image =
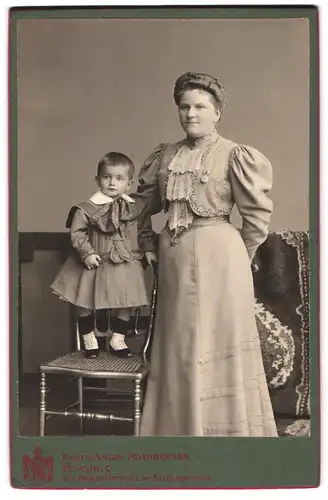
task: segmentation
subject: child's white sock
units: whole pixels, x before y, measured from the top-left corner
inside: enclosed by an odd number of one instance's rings
[[[114,332],[110,341],[110,345],[115,351],[123,349],[127,349],[128,347],[125,342],[125,335],[123,334],[118,333]]]
[[[96,337],[93,331],[92,332],[82,335],[84,344],[85,350],[91,350],[98,349],[98,342]]]

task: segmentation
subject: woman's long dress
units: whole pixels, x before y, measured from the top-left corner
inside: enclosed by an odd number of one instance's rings
[[[167,227],[161,232],[159,254],[159,278],[158,299],[151,359],[151,366],[141,424],[141,436],[259,436],[276,437],[277,433],[263,365],[258,333],[255,321],[253,281],[250,262],[258,245],[265,239],[272,208],[267,192],[271,185],[271,166],[267,159],[255,149],[237,145],[231,149],[228,162],[216,169],[220,157],[217,153],[226,140],[221,137],[211,145],[211,151],[206,158],[202,157],[201,168],[194,181],[205,183],[210,204],[220,203],[215,216],[198,216],[194,213],[190,226],[172,243],[172,232]],[[149,199],[151,210],[157,213],[167,197],[167,187],[174,168],[171,160],[179,155],[180,168],[186,172],[195,155],[207,145],[201,143],[190,151],[183,142],[175,145],[169,161],[165,160],[165,146],[158,147],[144,165],[140,174],[140,194]],[[229,221],[228,215],[234,202],[237,204],[244,223],[240,232]],[[213,173],[215,187],[209,185]],[[199,180],[203,172],[208,178]]]

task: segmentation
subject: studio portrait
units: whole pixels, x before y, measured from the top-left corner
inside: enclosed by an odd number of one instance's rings
[[[19,304],[17,403],[20,436],[93,436],[190,437],[305,438],[311,435],[310,389],[309,283],[310,45],[309,23],[306,18],[208,19],[99,18],[22,19],[17,22],[17,138],[18,178]]]

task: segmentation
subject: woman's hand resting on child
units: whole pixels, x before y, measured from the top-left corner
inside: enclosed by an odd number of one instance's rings
[[[101,257],[97,254],[91,254],[84,259],[84,264],[89,270],[97,268],[101,262]]]

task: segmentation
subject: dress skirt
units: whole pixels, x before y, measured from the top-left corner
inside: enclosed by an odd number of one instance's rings
[[[78,257],[70,256],[63,265],[51,286],[54,292],[63,299],[77,306],[88,309],[107,309],[137,307],[149,304],[144,278],[144,270],[140,261],[136,260],[115,264],[109,261],[101,263],[98,268],[89,270],[79,261]]]
[[[258,333],[255,320],[253,280],[247,251],[239,231],[228,222],[202,219],[193,229],[183,234],[175,245],[171,244],[169,235],[166,229],[162,231],[160,239],[158,300],[151,357],[151,369],[148,381],[141,424],[141,436],[189,436],[276,437],[277,433],[262,358]]]

